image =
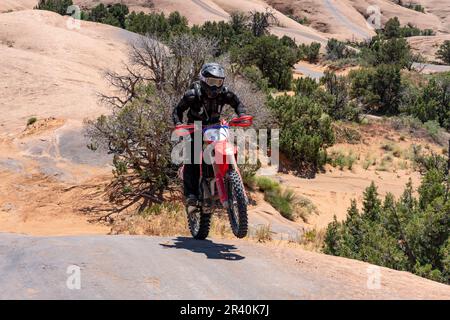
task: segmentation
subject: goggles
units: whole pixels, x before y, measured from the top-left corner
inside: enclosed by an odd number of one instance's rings
[[[215,78],[209,77],[208,78],[204,78],[204,81],[207,85],[213,87],[211,86],[221,87],[223,85],[224,81],[224,79],[219,78]]]

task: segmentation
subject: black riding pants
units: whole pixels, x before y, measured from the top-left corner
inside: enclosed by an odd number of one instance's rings
[[[200,171],[200,167],[199,160],[202,152],[198,152],[195,155],[194,146],[194,138],[191,134],[190,153],[191,157],[190,158],[190,163],[186,163],[184,166],[183,176],[184,190],[184,194],[186,197],[190,195],[195,195],[193,196],[199,197],[199,189]],[[195,158],[197,161],[195,162]]]

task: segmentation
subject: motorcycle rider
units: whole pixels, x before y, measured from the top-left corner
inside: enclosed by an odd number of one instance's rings
[[[224,85],[225,75],[225,70],[219,63],[207,63],[202,66],[199,76],[199,81],[194,82],[174,108],[172,116],[175,125],[181,125],[183,120],[183,115],[187,110],[187,123],[192,124],[196,121],[202,121],[202,125],[208,125],[220,123],[220,118],[224,105],[230,105],[238,116],[245,116],[245,107],[236,95]],[[200,165],[194,163],[194,157],[199,156],[194,154],[194,145],[192,142],[191,147],[191,162],[184,165],[183,176],[184,188],[184,192],[188,205],[196,205],[199,195]]]

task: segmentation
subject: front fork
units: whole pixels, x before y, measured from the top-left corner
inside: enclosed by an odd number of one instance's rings
[[[227,173],[230,169],[234,169],[239,173],[237,166],[236,160],[237,152],[236,148],[232,145],[226,142],[218,142],[214,147],[214,159],[213,168],[218,195],[223,207],[228,208],[228,192],[225,182],[226,177]]]

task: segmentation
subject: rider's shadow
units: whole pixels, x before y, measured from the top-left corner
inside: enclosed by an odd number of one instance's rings
[[[200,241],[192,238],[186,237],[176,237],[174,244],[165,244],[161,243],[160,245],[166,248],[184,249],[189,250],[196,253],[202,253],[206,255],[208,259],[219,259],[235,261],[245,259],[245,257],[231,251],[238,249],[233,245],[223,244],[219,243],[215,243],[209,240],[204,240]]]

